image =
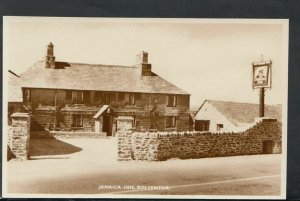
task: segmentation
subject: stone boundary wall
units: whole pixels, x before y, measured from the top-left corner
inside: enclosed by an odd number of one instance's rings
[[[29,159],[29,152],[30,132],[30,115],[26,113],[15,113],[11,115],[12,120],[12,124],[8,129],[8,152],[10,152],[14,156],[15,160],[21,160],[21,161]],[[8,160],[11,158],[7,158]]]
[[[281,153],[282,126],[280,122],[272,121],[268,119],[256,124],[251,128],[243,132],[231,133],[222,133],[200,132],[193,131],[181,132],[142,132],[120,131],[118,136],[121,136],[122,140],[119,140],[119,152],[122,147],[126,148],[126,160],[129,160],[129,156],[134,160],[142,160],[155,161],[166,160],[172,158],[188,159],[193,158],[199,158],[225,156],[243,155],[260,154],[264,153],[266,144],[271,144],[271,153]],[[121,160],[123,155],[119,154],[119,160]]]
[[[117,121],[117,129],[118,149],[118,161],[128,161],[133,159],[132,144],[132,126],[133,118],[128,116],[120,116],[116,119]]]

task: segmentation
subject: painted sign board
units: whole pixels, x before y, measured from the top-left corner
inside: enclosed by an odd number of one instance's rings
[[[253,63],[253,75],[252,84],[253,88],[271,88],[271,62],[266,62],[268,63]]]

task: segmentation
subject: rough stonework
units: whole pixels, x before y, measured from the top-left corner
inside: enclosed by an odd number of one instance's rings
[[[124,116],[119,116],[117,119],[117,128],[118,148],[118,161],[127,161],[132,160],[132,153],[133,155],[132,148],[132,143],[131,145],[132,139],[132,125],[133,119],[132,117]]]
[[[12,119],[12,124],[9,128],[8,146],[10,147],[10,150],[15,157],[16,160],[25,160],[29,159],[29,150],[30,130],[30,115],[26,113],[15,113],[11,115]]]
[[[128,153],[132,152],[132,156],[131,159],[138,160],[146,160],[150,161],[165,160],[172,158],[178,158],[183,159],[213,157],[224,156],[245,155],[269,153],[281,153],[281,144],[282,134],[281,123],[273,120],[263,120],[251,128],[243,132],[233,133],[218,133],[189,131],[185,132],[132,132],[129,130],[123,130],[117,133],[121,138],[119,141],[119,150],[125,148]],[[119,160],[125,155],[119,154]],[[129,158],[129,154],[125,156]]]

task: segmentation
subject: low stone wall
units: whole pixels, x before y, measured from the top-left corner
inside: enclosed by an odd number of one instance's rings
[[[268,153],[281,153],[281,144],[282,132],[281,123],[267,120],[257,124],[251,128],[243,132],[233,133],[217,133],[189,131],[185,132],[142,132],[120,131],[118,136],[121,136],[122,140],[119,140],[119,152],[122,147],[126,149],[126,161],[130,155],[132,160],[146,160],[150,161],[161,160],[166,160],[172,158],[178,158],[183,159],[225,156],[244,155]],[[124,156],[119,154],[119,161]]]

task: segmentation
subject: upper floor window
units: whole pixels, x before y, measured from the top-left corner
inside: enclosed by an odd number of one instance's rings
[[[23,94],[23,101],[26,102],[30,102],[31,100],[31,93],[30,89],[24,89]]]
[[[72,91],[71,90],[67,90],[66,93],[66,100],[72,100]]]
[[[167,106],[168,107],[176,107],[177,103],[177,96],[175,95],[167,95],[167,100],[166,98]]]
[[[125,96],[125,104],[128,105],[135,105],[135,94],[133,93],[126,93]]]
[[[166,128],[175,128],[176,126],[176,116],[166,116]]]
[[[83,91],[72,91],[72,103],[77,103],[78,104],[83,103]]]
[[[97,92],[96,95],[95,99],[97,102],[98,100],[100,104],[110,104],[110,95],[109,93],[101,92]]]

